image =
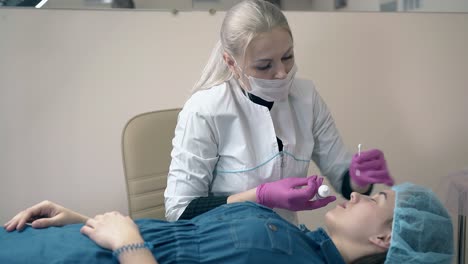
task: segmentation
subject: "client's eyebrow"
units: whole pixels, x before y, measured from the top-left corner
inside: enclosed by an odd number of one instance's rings
[[[383,195],[385,198],[386,201],[387,199],[387,193],[385,192],[379,192],[379,195]]]

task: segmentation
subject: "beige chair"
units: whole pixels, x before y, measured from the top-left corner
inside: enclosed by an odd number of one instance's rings
[[[172,148],[172,141],[179,111],[181,109],[171,109],[144,113],[136,116],[129,120],[124,128],[122,138],[122,150],[124,171],[126,182],[130,216],[134,219],[145,218],[165,219],[164,196],[164,192],[166,185],[168,171],[171,159],[170,155]]]

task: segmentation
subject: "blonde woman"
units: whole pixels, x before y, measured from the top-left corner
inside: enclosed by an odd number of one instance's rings
[[[214,49],[200,79],[194,87],[192,96],[185,104],[179,116],[173,143],[172,157],[165,194],[166,218],[171,221],[179,219],[189,219],[222,204],[244,201],[257,202],[274,209],[292,223],[297,223],[295,211],[319,208],[333,201],[335,197],[310,203],[313,191],[320,185],[306,177],[310,161],[314,161],[336,191],[348,199],[352,191],[369,194],[374,183],[393,184],[382,152],[375,149],[363,152],[353,157],[343,143],[330,112],[311,81],[296,78],[297,67],[295,62],[293,35],[284,14],[273,4],[260,0],[252,0],[239,3],[227,12],[221,28],[220,40]],[[308,186],[305,191],[296,191],[299,186]]]

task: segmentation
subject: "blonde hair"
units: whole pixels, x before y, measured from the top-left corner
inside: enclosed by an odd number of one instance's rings
[[[260,33],[269,32],[273,29],[278,27],[287,30],[292,39],[292,34],[286,18],[279,8],[269,2],[262,0],[246,0],[234,6],[227,12],[223,21],[220,33],[220,39],[215,46],[205,67],[204,68],[200,78],[192,89],[192,93],[202,90],[208,89],[229,80],[233,77],[233,73],[230,71],[223,58],[223,53],[226,52],[231,55],[237,57],[245,56],[245,51],[251,41]]]

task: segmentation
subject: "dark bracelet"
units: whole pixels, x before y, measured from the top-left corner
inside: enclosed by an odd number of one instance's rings
[[[143,242],[145,243],[136,243],[123,246],[113,251],[113,253],[112,253],[115,258],[118,259],[121,254],[121,253],[134,250],[145,249],[151,250],[153,247],[153,245],[152,244],[148,242]]]

